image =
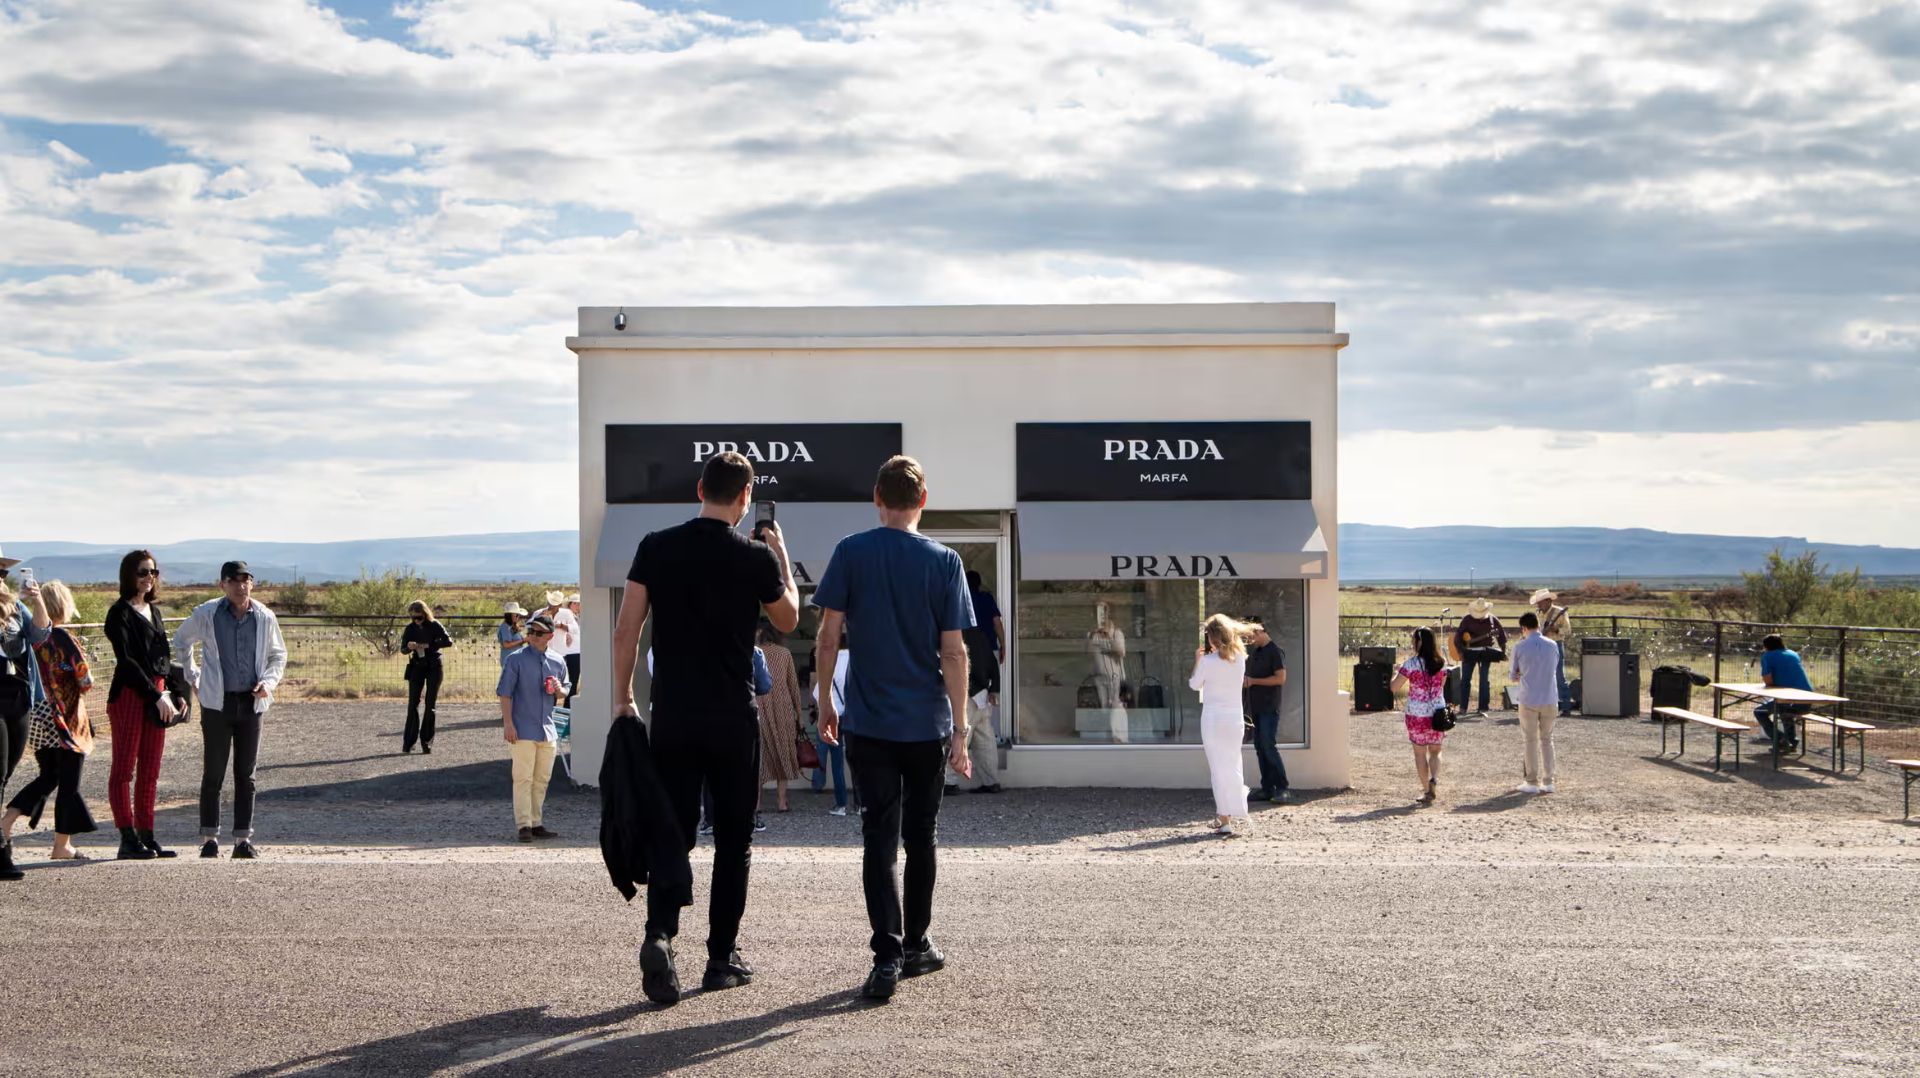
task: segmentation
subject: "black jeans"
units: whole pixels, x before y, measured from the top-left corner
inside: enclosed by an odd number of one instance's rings
[[[568,672],[570,688],[565,700],[565,706],[570,710],[574,697],[577,693],[580,686],[580,662],[581,658],[580,653],[564,654],[564,663]]]
[[[656,764],[688,851],[696,844],[704,783],[713,795],[713,834],[715,853],[710,897],[708,950],[710,958],[724,961],[735,948],[748,892],[755,805],[760,785],[760,736],[758,718],[752,715],[668,715],[655,711],[649,730]],[[680,908],[650,887],[645,934],[670,938],[678,935]]]
[[[1290,786],[1282,758],[1277,748],[1277,735],[1280,716],[1276,711],[1254,715],[1254,745],[1260,773],[1260,788],[1264,793],[1271,794],[1287,791]]]
[[[7,807],[19,811],[28,818],[31,827],[38,827],[48,795],[55,795],[55,832],[70,835],[96,831],[97,826],[79,789],[85,758],[83,754],[59,748],[42,748],[35,755],[39,768],[38,776],[20,790]]]
[[[27,746],[27,713],[23,712],[17,715],[7,716],[0,722],[0,769],[0,791],[4,789],[18,765]]]
[[[234,783],[234,839],[250,839],[256,794],[255,774],[261,731],[261,716],[254,711],[254,697],[249,692],[228,692],[219,711],[202,705],[202,723],[205,752],[203,776],[200,795],[200,824],[203,838],[217,838],[219,834],[219,806],[225,771],[231,754]]]
[[[409,678],[408,710],[403,735],[403,750],[410,750],[416,743],[431,747],[435,731],[437,698],[444,676],[444,667],[436,662],[429,666],[423,666],[420,678]],[[425,699],[424,716],[420,708],[423,690]]]
[[[872,932],[871,942],[876,964],[900,963],[906,946],[922,947],[931,921],[936,875],[937,818],[944,792],[944,768],[948,752],[948,740],[900,742],[847,734],[847,756],[861,800],[864,848],[862,881]],[[907,852],[904,876],[904,919],[902,894],[893,869],[902,844]]]

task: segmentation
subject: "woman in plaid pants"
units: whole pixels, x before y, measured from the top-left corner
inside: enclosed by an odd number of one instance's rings
[[[151,552],[136,549],[124,557],[119,571],[120,597],[106,615],[105,630],[117,660],[108,700],[112,753],[108,792],[114,821],[122,837],[117,859],[136,860],[174,857],[176,852],[162,848],[153,836],[155,800],[167,730],[149,716],[171,722],[176,709],[165,688],[172,652],[157,603],[160,574]]]

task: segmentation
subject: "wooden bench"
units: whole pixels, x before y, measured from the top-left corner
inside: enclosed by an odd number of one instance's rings
[[[1844,770],[1846,739],[1853,736],[1857,739],[1860,759],[1859,770],[1865,772],[1865,733],[1878,728],[1868,724],[1834,717],[1807,714],[1799,716],[1803,732],[1806,726],[1826,727],[1830,730],[1836,763],[1836,773]]]
[[[1680,723],[1680,745],[1678,755],[1684,755],[1686,730],[1690,724],[1699,724],[1713,731],[1716,741],[1715,771],[1719,770],[1722,764],[1724,744],[1731,739],[1735,747],[1735,770],[1740,766],[1740,736],[1751,732],[1753,728],[1737,722],[1697,713],[1685,709],[1673,707],[1657,707],[1652,710],[1656,719],[1662,723],[1662,755],[1665,750],[1667,723]]]
[[[1893,766],[1901,770],[1903,778],[1903,819],[1910,819],[1910,793],[1912,785],[1920,775],[1920,760],[1896,760],[1887,761]]]

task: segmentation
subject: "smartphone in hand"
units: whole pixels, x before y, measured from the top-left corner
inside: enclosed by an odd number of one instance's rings
[[[754,522],[751,534],[753,538],[757,539],[761,538],[765,526],[775,521],[777,512],[777,504],[773,501],[756,501],[754,512]]]

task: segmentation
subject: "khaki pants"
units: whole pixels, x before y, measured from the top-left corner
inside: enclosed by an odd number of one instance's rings
[[[511,744],[513,802],[516,828],[538,827],[542,825],[542,811],[553,767],[557,745],[553,742],[522,739]]]
[[[1556,706],[1522,706],[1519,710],[1519,722],[1525,738],[1525,761],[1523,774],[1525,782],[1532,784],[1550,784],[1554,783],[1555,761],[1552,733],[1557,713]]]
[[[992,724],[992,706],[977,706],[970,697],[967,703],[969,732],[967,748],[973,771],[970,788],[998,785],[997,767],[998,759],[998,748]],[[949,767],[946,774],[948,783],[958,784],[960,776]]]

